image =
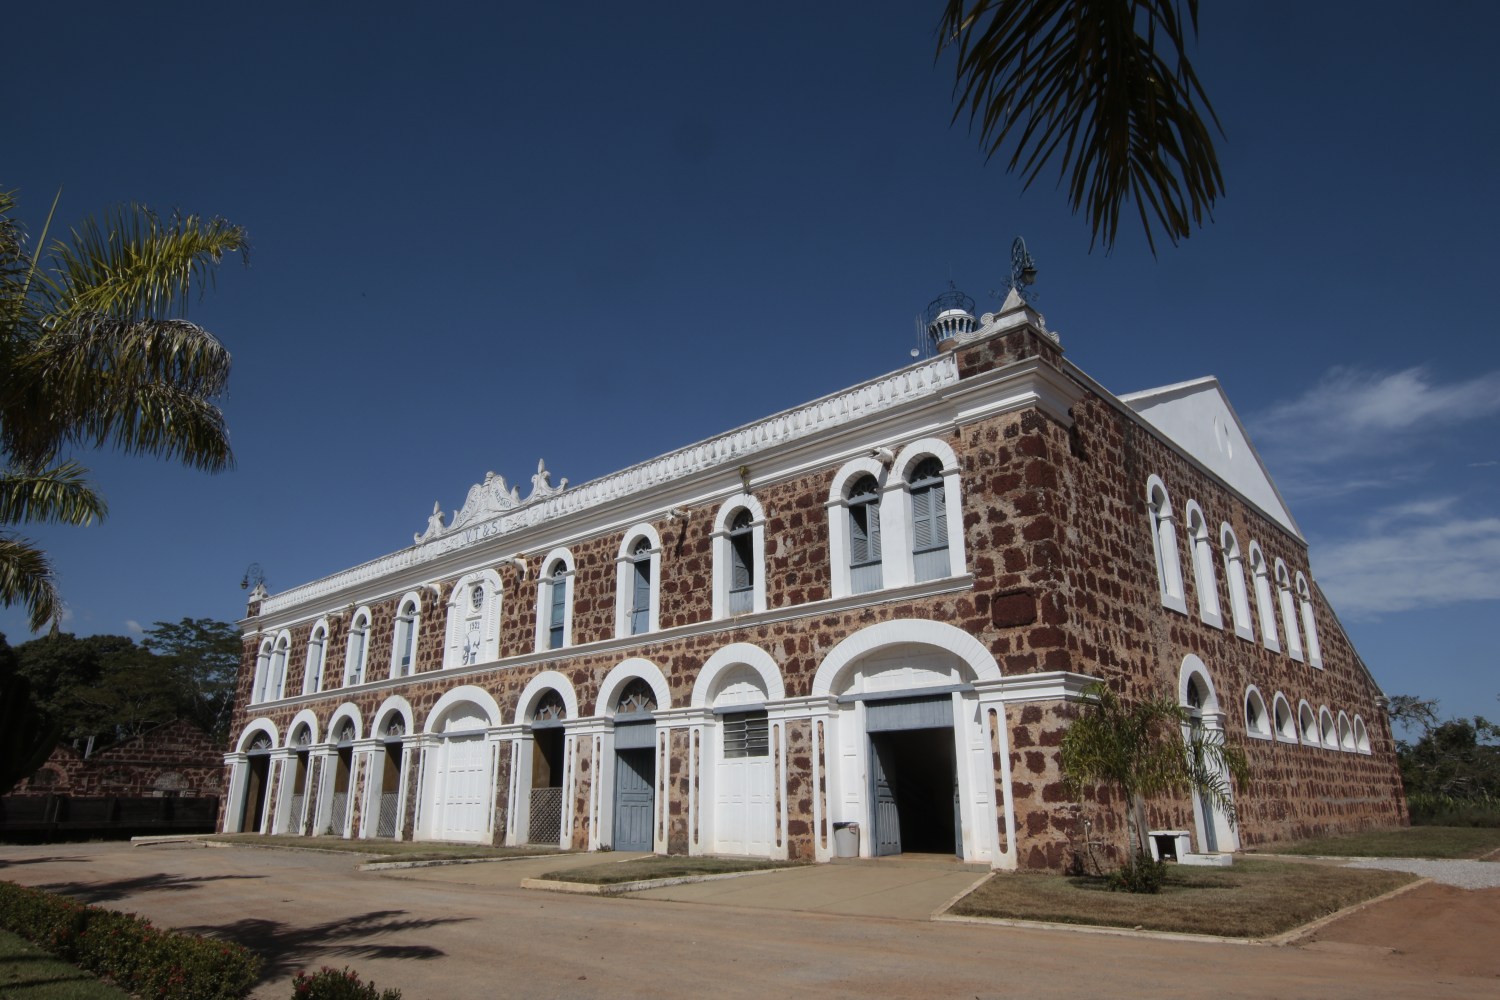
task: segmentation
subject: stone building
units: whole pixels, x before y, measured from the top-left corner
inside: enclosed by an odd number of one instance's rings
[[[1090,839],[1116,855],[1124,837],[1107,802],[1073,802],[1060,781],[1056,748],[1087,684],[1102,679],[1127,697],[1172,691],[1200,725],[1246,749],[1252,780],[1234,791],[1238,823],[1196,796],[1151,803],[1152,826],[1184,832],[1197,853],[1407,820],[1383,697],[1309,573],[1307,545],[1217,382],[1210,378],[1117,398],[1076,367],[1037,314],[1013,292],[997,314],[974,318],[971,302],[951,294],[929,310],[934,355],[894,372],[580,486],[554,485],[540,463],[527,496],[490,473],[449,520],[437,507],[410,547],[273,596],[258,588],[249,603],[224,830],[830,859],[857,823],[861,855],[943,851],[1000,868],[1063,869]]]

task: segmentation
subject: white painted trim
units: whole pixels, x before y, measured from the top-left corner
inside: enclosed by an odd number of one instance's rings
[[[866,456],[854,459],[843,465],[834,476],[826,503],[829,521],[831,592],[834,598],[853,596],[850,560],[851,544],[847,491],[855,481],[867,474],[875,478],[880,496],[879,509],[882,557],[882,590],[888,583],[890,533],[894,526],[891,522],[893,505],[887,504],[884,497],[889,476],[888,469],[875,458]]]
[[[388,677],[393,679],[410,676],[415,673],[419,649],[419,640],[422,618],[422,601],[418,591],[411,590],[402,595],[397,602],[392,628],[392,643]],[[401,644],[403,622],[410,629],[410,647],[411,651],[408,664],[404,671],[400,668]],[[409,619],[402,615],[408,608],[412,608]]]
[[[899,528],[899,537],[892,539],[901,546],[897,551],[901,555],[902,573],[898,578],[886,578],[887,587],[915,581],[914,540],[911,533],[912,513],[910,485],[912,471],[921,460],[929,456],[936,458],[942,466],[945,529],[948,545],[948,576],[962,575],[966,570],[965,534],[963,524],[963,504],[961,467],[956,454],[949,443],[937,437],[924,437],[905,445],[892,466],[893,490],[887,495],[896,499],[893,521]]]
[[[1191,498],[1186,501],[1184,517],[1190,549],[1190,559],[1194,572],[1195,590],[1200,618],[1203,622],[1216,628],[1223,628],[1212,547],[1205,517],[1197,501]]]
[[[700,709],[710,707],[720,676],[738,666],[745,666],[758,673],[767,696],[767,703],[785,699],[785,689],[780,667],[770,654],[750,643],[732,643],[716,650],[700,668],[690,698],[691,707]]]
[[[623,637],[654,633],[660,630],[659,624],[662,545],[658,531],[650,524],[638,523],[624,533],[616,561],[616,637]],[[634,590],[633,574],[636,561],[633,549],[642,538],[647,539],[650,577],[647,620],[644,632],[636,633],[631,631],[632,605]]]
[[[824,657],[817,670],[811,686],[811,696],[832,696],[836,684],[845,670],[861,657],[888,645],[911,643],[934,646],[952,653],[970,669],[972,681],[997,680],[1001,677],[1000,668],[987,648],[967,632],[945,623],[927,620],[893,620],[872,625],[850,635],[840,642]]]
[[[729,527],[733,516],[741,510],[748,510],[751,517],[751,531],[752,613],[764,612],[767,604],[765,570],[765,511],[759,500],[749,493],[741,493],[724,500],[716,514],[712,536],[712,617],[717,620],[730,617],[728,607],[732,562],[732,547],[729,536]]]
[[[1153,554],[1158,577],[1160,601],[1164,607],[1183,614],[1187,614],[1180,555],[1173,510],[1168,492],[1160,476],[1153,474],[1148,477],[1146,487],[1146,500]]]
[[[1246,581],[1243,555],[1237,537],[1228,522],[1221,522],[1219,535],[1222,555],[1229,592],[1235,634],[1242,639],[1253,642],[1255,637],[1251,616],[1249,593]]]
[[[571,683],[566,676],[556,670],[548,670],[537,675],[528,682],[517,701],[517,707],[513,722],[519,725],[531,723],[530,712],[534,702],[546,690],[556,690],[563,699],[567,719],[575,719],[579,717],[577,696]]]
[[[351,702],[345,701],[338,706],[331,715],[324,736],[325,745],[336,746],[341,721],[347,719],[352,722],[355,734],[354,739],[358,740],[366,737],[362,714],[357,706]]]
[[[1281,691],[1277,691],[1273,697],[1271,721],[1272,729],[1275,739],[1279,742],[1294,744],[1298,743],[1298,722],[1297,715],[1288,699]],[[1281,706],[1285,707],[1287,721],[1290,729],[1289,733],[1284,730],[1277,720]]]
[[[1273,717],[1263,695],[1255,685],[1247,685],[1243,708],[1243,719],[1248,737],[1273,740],[1275,736],[1275,726]],[[1252,700],[1258,704],[1263,728],[1258,728],[1254,725],[1251,715]]]
[[[399,714],[402,718],[406,736],[416,735],[415,714],[409,701],[403,696],[392,694],[384,699],[374,714],[370,738],[383,740],[382,731],[385,727],[391,714]]]
[[[611,717],[615,716],[615,703],[620,692],[630,680],[638,678],[645,681],[652,689],[656,700],[658,714],[671,709],[670,687],[660,668],[645,658],[633,657],[619,663],[611,669],[601,684],[595,708],[595,716]]]
[[[311,709],[304,708],[298,712],[287,726],[285,747],[294,750],[303,749],[296,746],[293,741],[300,725],[306,724],[309,728],[309,738],[308,749],[319,742],[319,726],[317,716]]]
[[[1253,539],[1249,544],[1249,559],[1254,582],[1257,611],[1260,623],[1263,646],[1275,652],[1281,652],[1270,580],[1270,568],[1258,543]]]
[[[455,581],[448,600],[442,667],[446,670],[492,662],[500,658],[500,625],[503,606],[503,583],[497,570],[490,567],[465,574]],[[475,587],[481,588],[482,606],[476,612],[472,605],[472,594]],[[475,658],[472,664],[466,662],[471,652]]]
[[[1279,557],[1274,560],[1274,571],[1282,628],[1287,640],[1287,653],[1290,658],[1301,663],[1304,659],[1302,642],[1292,590],[1290,573],[1284,561]]]
[[[361,605],[351,613],[348,634],[346,638],[345,661],[341,687],[357,686],[370,680],[368,672],[368,658],[370,643],[370,632],[373,626],[373,617],[368,605]],[[356,638],[359,634],[363,636],[363,642],[358,645],[358,658],[354,656],[356,649]],[[356,623],[363,622],[363,628],[356,628]]]
[[[489,728],[501,725],[503,720],[502,710],[490,692],[483,688],[473,685],[463,685],[445,692],[429,711],[422,728],[422,734],[443,737],[451,734],[439,731],[438,726],[443,720],[444,716],[455,706],[462,703],[472,703],[481,708],[486,714]]]
[[[248,753],[251,740],[256,733],[265,732],[270,739],[272,749],[281,745],[281,739],[278,728],[274,722],[265,716],[252,719],[246,723],[237,742],[235,752],[242,754]]]
[[[564,567],[563,580],[564,591],[562,648],[573,646],[573,617],[576,569],[573,555],[566,546],[558,546],[549,551],[540,562],[536,583],[537,603],[535,630],[535,652],[542,653],[550,651],[551,613],[555,578],[551,572],[558,561],[562,562]]]
[[[327,615],[317,619],[310,631],[304,658],[304,673],[302,691],[303,695],[319,694],[323,690],[329,653],[328,641],[331,631]],[[316,646],[320,653],[316,674],[312,670],[312,652]]]

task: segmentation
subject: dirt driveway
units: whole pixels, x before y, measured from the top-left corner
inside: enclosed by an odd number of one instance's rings
[[[297,969],[349,965],[383,986],[400,986],[408,1000],[582,997],[892,997],[896,998],[1111,997],[1468,997],[1496,995],[1500,980],[1500,890],[1467,891],[1430,885],[1326,926],[1306,945],[1280,948],[831,914],[669,900],[565,896],[518,889],[515,862],[469,866],[475,873],[356,872],[348,856],[229,847],[89,845],[0,846],[0,877],[146,915],[160,923],[233,938],[270,956],[258,997],[285,1000]]]

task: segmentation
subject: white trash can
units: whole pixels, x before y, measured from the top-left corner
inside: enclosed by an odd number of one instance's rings
[[[859,824],[855,822],[836,822],[834,826],[834,836],[835,856],[839,858],[859,858]]]

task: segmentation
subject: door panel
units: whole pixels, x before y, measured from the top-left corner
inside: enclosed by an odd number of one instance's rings
[[[614,832],[614,849],[619,850],[649,851],[653,849],[654,751],[650,749],[618,750],[615,775]]]
[[[875,856],[882,856],[901,853],[900,819],[897,808],[896,789],[893,784],[895,769],[894,755],[886,742],[876,737],[871,737],[872,815],[874,830],[873,846]]]

